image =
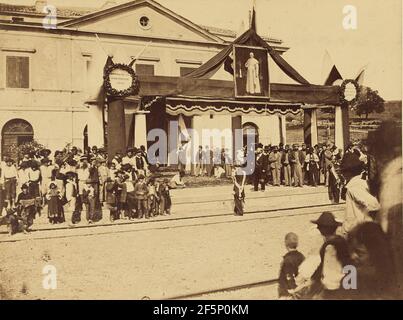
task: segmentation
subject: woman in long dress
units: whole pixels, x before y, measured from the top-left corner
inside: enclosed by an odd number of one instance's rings
[[[53,224],[60,223],[64,222],[64,218],[62,202],[62,195],[55,182],[51,182],[49,186],[49,189],[47,195],[46,193],[46,197],[48,204],[48,218],[50,223]]]

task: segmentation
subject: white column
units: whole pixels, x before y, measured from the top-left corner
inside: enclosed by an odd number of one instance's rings
[[[314,108],[311,112],[311,145],[312,147],[318,144],[318,139],[317,120],[317,110],[315,109]]]
[[[342,110],[340,106],[335,106],[335,145],[340,149],[344,149],[344,144],[343,129]]]
[[[278,115],[267,115],[268,119],[269,139],[269,143],[273,145],[277,145],[279,144],[281,139],[280,132],[280,120]]]
[[[286,133],[286,117],[285,115],[281,115],[281,134],[282,140],[281,142],[285,145],[287,144]]]
[[[203,117],[200,115],[195,115],[192,117],[191,124],[192,130],[191,143],[190,147],[191,153],[190,157],[191,161],[191,174],[195,174],[196,165],[195,164],[195,158],[198,150],[199,144],[200,146],[202,142],[201,138],[202,138],[203,121]]]
[[[90,105],[89,107],[88,118],[88,142],[90,147],[95,146],[99,147],[103,146],[104,142],[103,131],[102,107],[98,105]]]
[[[147,148],[147,137],[146,118],[146,114],[144,113],[137,113],[135,114],[134,135],[134,143],[137,148],[138,148],[142,145],[143,145]]]

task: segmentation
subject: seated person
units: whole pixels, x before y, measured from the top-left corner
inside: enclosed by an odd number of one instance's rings
[[[186,187],[184,182],[183,179],[184,175],[185,177],[185,173],[184,171],[180,171],[180,172],[173,176],[169,183],[169,187],[172,189],[180,188],[184,188]]]
[[[19,216],[22,220],[22,232],[27,233],[32,225],[33,225],[33,221],[35,217],[36,210],[35,203],[35,198],[28,192],[29,188],[28,184],[23,184],[21,188],[22,192],[17,196],[17,200],[16,202],[18,210]]]

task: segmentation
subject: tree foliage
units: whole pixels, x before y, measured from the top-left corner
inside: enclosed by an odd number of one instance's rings
[[[28,142],[18,145],[14,144],[9,147],[8,154],[10,156],[15,160],[19,160],[22,159],[24,154],[27,154],[36,153],[45,148],[44,146],[37,142],[38,141],[33,140],[33,141]]]
[[[368,87],[361,87],[359,96],[356,104],[352,108],[358,116],[365,115],[368,119],[368,115],[374,112],[378,113],[382,113],[385,109],[384,105],[385,101],[382,97],[379,96],[378,91],[372,89]]]

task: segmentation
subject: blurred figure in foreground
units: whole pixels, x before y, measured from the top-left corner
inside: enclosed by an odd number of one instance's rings
[[[403,299],[403,234],[402,195],[402,128],[398,124],[391,122],[386,122],[381,125],[378,130],[369,133],[367,142],[368,148],[368,178],[370,191],[379,199],[381,207],[376,217],[376,221],[380,223],[382,229],[386,234],[391,247],[396,271],[397,281],[399,286],[400,298]]]

